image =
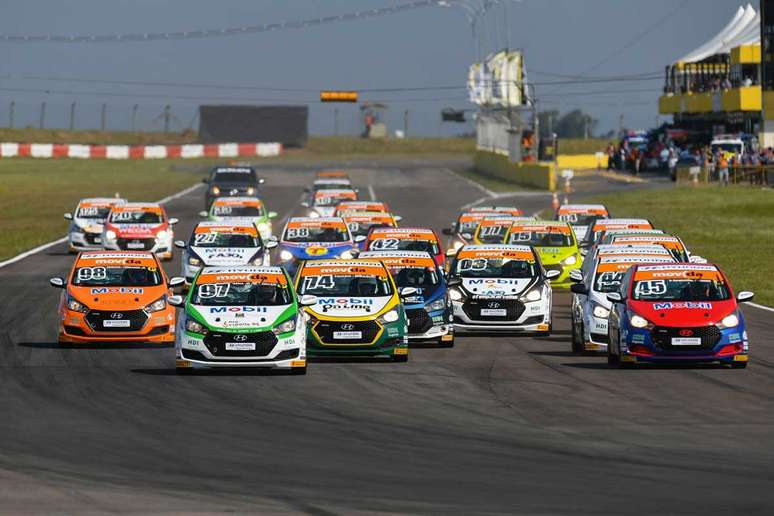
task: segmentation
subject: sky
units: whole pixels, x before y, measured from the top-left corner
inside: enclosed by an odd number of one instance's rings
[[[137,104],[136,127],[146,130],[161,130],[164,105],[171,105],[173,131],[197,125],[196,110],[200,103],[308,104],[310,134],[334,133],[334,109],[338,109],[338,134],[356,134],[360,112],[355,104],[319,104],[318,89],[381,89],[459,87],[461,88],[361,93],[360,100],[385,101],[388,130],[403,129],[407,111],[409,136],[447,136],[473,130],[472,124],[440,123],[441,108],[473,109],[464,90],[468,67],[476,55],[471,27],[462,8],[434,6],[371,19],[321,25],[302,29],[196,40],[110,43],[0,43],[0,126],[8,126],[10,103],[15,101],[15,126],[38,126],[42,101],[46,103],[45,120],[46,127],[68,127],[71,103],[76,103],[76,128],[99,128],[101,105],[106,104],[107,128],[129,130],[133,105]],[[717,34],[743,2],[739,0],[520,0],[502,0],[478,26],[484,52],[510,46],[523,49],[529,79],[535,82],[540,108],[566,112],[579,107],[599,120],[598,133],[617,128],[621,113],[626,128],[648,128],[658,123],[657,101],[664,80],[574,85],[545,84],[562,80],[555,75],[605,76],[663,72],[665,66]],[[27,35],[95,35],[211,29],[310,19],[403,4],[410,0],[115,0],[4,0],[0,6],[0,34]],[[116,84],[104,81],[174,83],[179,86]]]

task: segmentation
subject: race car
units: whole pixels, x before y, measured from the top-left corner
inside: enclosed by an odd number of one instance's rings
[[[249,166],[220,166],[214,168],[208,178],[203,179],[203,182],[208,185],[205,195],[205,209],[209,210],[210,206],[215,199],[221,197],[229,197],[256,196],[259,192],[260,185],[264,183],[264,179],[258,177],[254,168]]]
[[[569,223],[575,233],[577,242],[583,242],[590,223],[599,219],[610,218],[609,212],[605,206],[600,204],[566,204],[560,206],[556,213],[556,220]]]
[[[620,230],[652,230],[654,228],[651,222],[645,219],[630,219],[621,218],[617,219],[598,219],[589,223],[586,231],[585,238],[581,243],[581,247],[587,248],[601,241],[607,231]]]
[[[528,245],[466,245],[458,252],[451,263],[448,282],[450,286],[449,296],[452,302],[455,330],[469,332],[483,331],[532,332],[542,335],[550,334],[551,326],[552,291],[549,280],[560,274],[555,270],[546,272],[540,262],[539,255]]]
[[[473,243],[473,236],[476,232],[478,226],[484,218],[516,216],[522,216],[522,211],[514,207],[502,207],[490,206],[488,207],[475,207],[462,212],[449,228],[443,228],[442,233],[450,237],[447,247],[447,254],[452,254],[464,245]]]
[[[371,251],[414,251],[427,252],[432,255],[439,267],[444,268],[446,258],[441,248],[440,240],[433,229],[420,227],[403,227],[399,228],[373,228],[368,234],[365,245],[365,249]]]
[[[328,217],[333,216],[337,203],[348,200],[357,200],[357,192],[351,189],[325,189],[316,191],[312,194],[312,198],[311,202],[306,201],[302,202],[302,206],[309,209],[309,217]]]
[[[74,253],[80,250],[87,250],[102,249],[102,237],[103,225],[112,206],[124,204],[126,200],[118,198],[89,198],[80,200],[74,212],[64,214],[65,219],[71,221],[68,233],[68,242],[70,252]]]
[[[469,211],[473,213],[478,213],[499,214],[507,216],[522,216],[524,215],[522,210],[512,206],[477,206],[469,208]]]
[[[675,263],[674,258],[667,254],[631,254],[627,255],[603,255],[593,261],[593,265],[588,273],[581,282],[571,286],[573,297],[571,309],[572,323],[572,352],[582,352],[592,350],[606,350],[608,342],[607,320],[612,303],[606,297],[607,293],[617,291],[620,287],[621,279],[630,266],[636,263]]]
[[[153,252],[161,258],[167,260],[172,259],[172,246],[174,238],[173,226],[179,221],[175,218],[168,218],[164,208],[158,203],[126,203],[112,207],[104,225],[101,239],[104,248],[110,250],[141,250]]]
[[[319,178],[314,181],[311,189],[307,188],[306,190],[313,193],[320,190],[333,189],[352,189],[352,185],[350,179],[347,177],[335,177],[333,178]]]
[[[614,245],[642,245],[653,244],[660,245],[669,250],[677,262],[706,263],[706,259],[690,253],[683,242],[679,237],[667,234],[617,234],[613,233],[609,239],[610,243]],[[603,239],[608,241],[608,238]]]
[[[454,334],[453,315],[445,278],[443,273],[429,253],[412,251],[367,251],[359,254],[358,259],[376,259],[385,264],[390,272],[402,298],[408,322],[408,341],[433,341],[448,348],[454,346]],[[408,296],[405,289],[413,289]]]
[[[674,258],[671,252],[663,246],[657,244],[639,245],[625,245],[603,244],[597,244],[591,248],[591,252],[585,256],[580,271],[571,271],[571,278],[575,281],[582,281],[592,270],[595,265],[598,258],[610,257],[633,256],[648,256],[669,257]]]
[[[177,372],[186,372],[196,368],[267,368],[288,370],[293,374],[306,374],[306,345],[307,317],[299,307],[315,303],[314,297],[298,298],[286,273],[279,267],[248,266],[233,267],[205,267],[197,275],[184,304],[182,299],[176,300],[179,307],[184,305],[184,313],[178,319],[175,346]]]
[[[276,218],[278,214],[274,211],[267,211],[262,200],[255,197],[225,197],[214,200],[209,211],[200,212],[199,215],[213,221],[250,220],[256,227],[260,233],[262,239],[267,240],[272,237],[272,226],[271,219]]]
[[[380,201],[358,200],[360,201],[342,201],[337,204],[334,211],[334,216],[340,216],[340,213],[344,211],[357,211],[376,212],[391,213],[387,204]],[[400,217],[398,216],[393,216],[399,221]]]
[[[473,236],[472,242],[475,244],[500,244],[505,243],[504,240],[509,229],[514,222],[535,221],[535,217],[519,216],[507,216],[497,215],[493,216],[487,215],[479,224]]]
[[[336,258],[350,259],[354,256],[353,252],[356,248],[352,237],[346,224],[340,217],[320,218],[309,218],[299,217],[289,219],[284,229],[279,243],[280,252],[279,256],[281,264],[291,275],[295,274],[300,261],[309,260],[328,260]]]
[[[229,221],[218,222],[209,221],[197,223],[188,242],[176,241],[175,246],[184,250],[182,256],[181,264],[182,274],[186,281],[186,285],[191,285],[196,274],[202,268],[208,266],[238,266],[257,265],[266,266],[270,265],[270,250],[278,246],[277,242],[273,240],[263,241],[254,224],[249,222]]]
[[[668,264],[646,265],[637,264],[631,267],[623,277],[620,290],[606,294],[613,306],[608,319],[608,363],[613,366],[641,363],[680,362],[709,362],[729,364],[733,367],[747,367],[749,344],[743,315],[739,308],[739,303],[753,300],[753,292],[739,292],[735,296],[727,278],[717,266],[709,264]]]
[[[317,303],[306,308],[307,313],[310,317],[307,344],[309,356],[337,356],[358,355],[391,357],[395,361],[403,362],[408,360],[407,319],[395,284],[386,266],[378,261],[355,260],[308,261],[301,265],[296,280],[296,288],[300,295],[312,295],[317,297]]]
[[[184,283],[182,278],[167,278],[156,255],[148,252],[124,251],[89,251],[78,254],[67,278],[57,277],[50,278],[50,285],[63,290],[58,307],[58,343],[63,344],[76,344],[137,341],[157,343],[173,342],[175,338],[175,311],[168,301],[172,293],[171,288]]]
[[[391,214],[382,212],[368,212],[345,211],[340,213],[340,215],[347,225],[353,238],[359,249],[364,249],[369,231],[373,228],[397,228],[397,222]]]
[[[533,246],[539,254],[543,267],[548,271],[554,270],[560,272],[552,280],[552,285],[556,287],[569,287],[571,283],[570,272],[580,268],[582,263],[582,257],[579,251],[574,233],[568,223],[551,221],[514,222],[511,226],[506,237],[507,244]]]
[[[349,179],[348,173],[343,170],[321,170],[316,173],[316,179]]]

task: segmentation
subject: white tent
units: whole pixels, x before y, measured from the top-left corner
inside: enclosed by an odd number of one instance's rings
[[[760,43],[760,16],[749,3],[746,8],[740,6],[730,21],[718,34],[696,49],[682,57],[678,62],[696,62],[701,61],[713,55],[727,53],[733,48],[745,44]]]

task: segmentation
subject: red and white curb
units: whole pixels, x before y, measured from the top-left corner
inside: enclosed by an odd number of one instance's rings
[[[160,145],[92,145],[41,143],[0,143],[0,158],[21,158],[26,157],[44,159],[111,159],[124,160],[129,159],[222,158],[257,157],[269,157],[278,156],[283,153],[283,145],[279,143],[232,143],[210,144]]]

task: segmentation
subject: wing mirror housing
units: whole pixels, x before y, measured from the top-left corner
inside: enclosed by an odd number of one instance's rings
[[[67,220],[72,220],[73,218],[73,217],[72,213],[64,213],[63,217]]]
[[[418,293],[418,289],[414,287],[404,287],[402,288],[401,288],[399,293],[401,297],[410,296]]]
[[[275,218],[279,215],[278,214],[276,211],[269,211],[268,213],[268,217],[271,218]]]
[[[453,234],[453,229],[448,227],[442,229],[442,234],[448,236],[452,236]]]
[[[309,202],[307,201],[302,201],[301,204],[301,206],[305,208],[309,208],[311,206]]]
[[[550,271],[546,271],[545,275],[547,279],[552,279],[556,278],[561,275],[561,272],[557,270],[548,270]]]
[[[180,219],[172,217],[174,218],[169,218],[168,221],[169,225],[174,225],[178,223]]]
[[[354,242],[359,243],[366,241],[367,237],[364,235],[358,235],[354,237]]]
[[[208,216],[208,212],[204,210],[203,210],[199,212],[198,213],[199,216],[204,218]]]
[[[458,277],[456,277],[448,279],[447,283],[447,287],[451,288],[453,287],[457,287],[462,285],[462,279]]]
[[[571,280],[575,282],[579,282],[583,281],[583,276],[581,271],[577,269],[574,269],[570,271],[569,276]]]
[[[749,291],[741,291],[736,295],[737,302],[743,303],[744,302],[751,302],[754,297],[754,293]]]
[[[171,277],[168,282],[168,286],[171,288],[178,286],[179,286],[185,283],[185,279],[182,277]]]
[[[167,302],[172,306],[178,307],[182,307],[184,304],[184,300],[183,296],[178,295],[174,295],[167,298]]]
[[[279,246],[278,242],[275,240],[267,240],[265,243],[264,241],[264,245],[266,249],[273,249]]]
[[[307,295],[302,295],[299,300],[299,304],[302,306],[313,306],[317,304],[318,302],[318,297],[314,295],[305,294]]]
[[[623,298],[619,292],[611,292],[606,295],[607,298],[610,302],[615,303],[621,303],[623,302]]]
[[[588,290],[586,286],[582,283],[575,283],[570,286],[570,289],[572,293],[584,295],[588,294]]]
[[[174,243],[175,247],[182,249],[184,249],[187,247],[185,242],[181,240],[176,240]]]
[[[65,288],[67,284],[66,280],[64,278],[58,277],[51,277],[49,280],[50,285],[56,288]]]

